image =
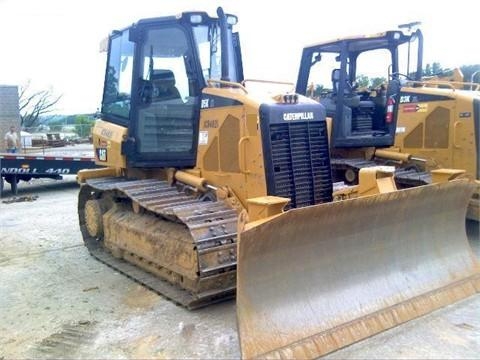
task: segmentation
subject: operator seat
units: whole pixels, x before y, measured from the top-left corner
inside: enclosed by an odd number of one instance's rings
[[[349,120],[350,118],[348,115],[344,120],[346,128],[349,129],[344,132],[347,134],[357,132],[371,133],[374,129],[374,123],[373,119],[375,108],[375,104],[370,100],[361,100],[361,95],[357,93],[348,80],[347,73],[344,74],[345,82],[343,88],[343,105],[344,105],[351,109],[351,125]],[[332,74],[333,94],[336,99],[339,97],[338,93],[340,88],[340,81],[341,69],[333,69]]]
[[[333,86],[333,92],[338,95],[340,81],[341,69],[335,69],[332,71],[331,78]],[[352,93],[353,91],[351,84],[349,83],[347,74],[345,72],[345,82],[344,93],[347,94]]]
[[[181,99],[181,95],[175,85],[175,80],[174,73],[170,70],[161,69],[157,69],[152,71],[151,77],[151,81],[153,86],[153,92],[152,101],[161,101],[168,100]]]
[[[345,81],[343,89],[343,99],[345,105],[351,107],[358,107],[360,103],[360,96],[355,93],[353,88],[348,80],[347,74],[345,72]],[[334,69],[332,72],[331,77],[333,88],[333,95],[337,97],[339,93],[341,69]]]

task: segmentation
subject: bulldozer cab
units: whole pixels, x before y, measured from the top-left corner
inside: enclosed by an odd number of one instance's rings
[[[243,74],[238,35],[231,30],[237,19],[232,15],[226,15],[219,9],[219,18],[213,18],[202,12],[186,12],[176,16],[145,19],[125,29],[113,32],[109,38],[108,55],[102,105],[102,118],[115,124],[128,128],[128,136],[122,145],[122,153],[126,155],[128,167],[194,167],[196,159],[202,90],[210,79],[219,79],[239,82],[243,80]],[[97,150],[101,152],[101,146],[97,146]]]
[[[393,145],[395,136],[397,108],[400,101],[400,89],[402,80],[411,78],[415,80],[421,78],[422,60],[422,34],[419,30],[406,34],[401,31],[389,31],[369,36],[361,36],[345,38],[305,47],[303,51],[297,81],[296,92],[314,98],[326,107],[327,115],[333,120],[331,146],[335,148],[384,147]]]

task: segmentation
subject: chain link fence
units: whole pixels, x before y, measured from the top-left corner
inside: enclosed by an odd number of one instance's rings
[[[43,154],[47,155],[52,154],[61,153],[65,155],[77,156],[76,153],[81,152],[80,156],[89,156],[82,153],[86,151],[93,153],[92,139],[91,134],[92,124],[74,124],[76,125],[57,126],[43,126],[23,128],[21,132],[21,148],[19,153],[30,154],[28,153]]]

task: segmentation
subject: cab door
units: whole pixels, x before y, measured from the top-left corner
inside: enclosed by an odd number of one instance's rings
[[[193,167],[196,162],[196,146],[198,139],[199,106],[200,100],[200,89],[193,59],[193,53],[192,39],[190,33],[178,23],[168,23],[137,30],[136,69],[137,75],[133,85],[133,91],[135,99],[131,117],[134,121],[131,125],[131,132],[129,137],[128,156],[129,165],[135,167]]]

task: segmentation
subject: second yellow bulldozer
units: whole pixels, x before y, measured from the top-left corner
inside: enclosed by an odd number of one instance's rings
[[[479,290],[479,267],[468,246],[465,233],[460,230],[472,187],[467,181],[456,181],[397,191],[389,167],[362,171],[360,184],[352,188],[332,182],[328,133],[324,106],[306,97],[286,93],[275,96],[253,96],[244,85],[239,36],[232,30],[238,19],[219,8],[215,18],[204,12],[186,12],[178,15],[141,20],[129,27],[112,33],[108,42],[108,55],[101,114],[92,131],[96,162],[104,168],[79,172],[80,191],[78,205],[79,221],[85,244],[94,257],[159,293],[190,309],[237,296],[238,324],[243,356],[315,357],[467,296]],[[390,134],[385,145],[392,145],[394,137]],[[388,128],[391,133],[396,128],[393,122]]]
[[[413,30],[412,24],[405,24],[410,30],[392,30],[374,34],[345,37],[306,46],[303,50],[295,92],[314,98],[326,107],[328,115],[332,120],[331,162],[335,177],[350,183],[358,183],[358,169],[381,164],[393,165],[397,168],[395,179],[399,187],[409,187],[432,183],[431,170],[442,168],[464,169],[466,175],[477,180],[477,190],[471,200],[467,217],[476,221],[480,221],[480,158],[479,154],[480,140],[480,92],[477,84],[464,83],[458,69],[454,71],[452,77],[423,78],[422,74],[423,60],[423,36],[420,29]],[[394,123],[396,133],[389,131]],[[392,147],[391,136],[395,139]]]

